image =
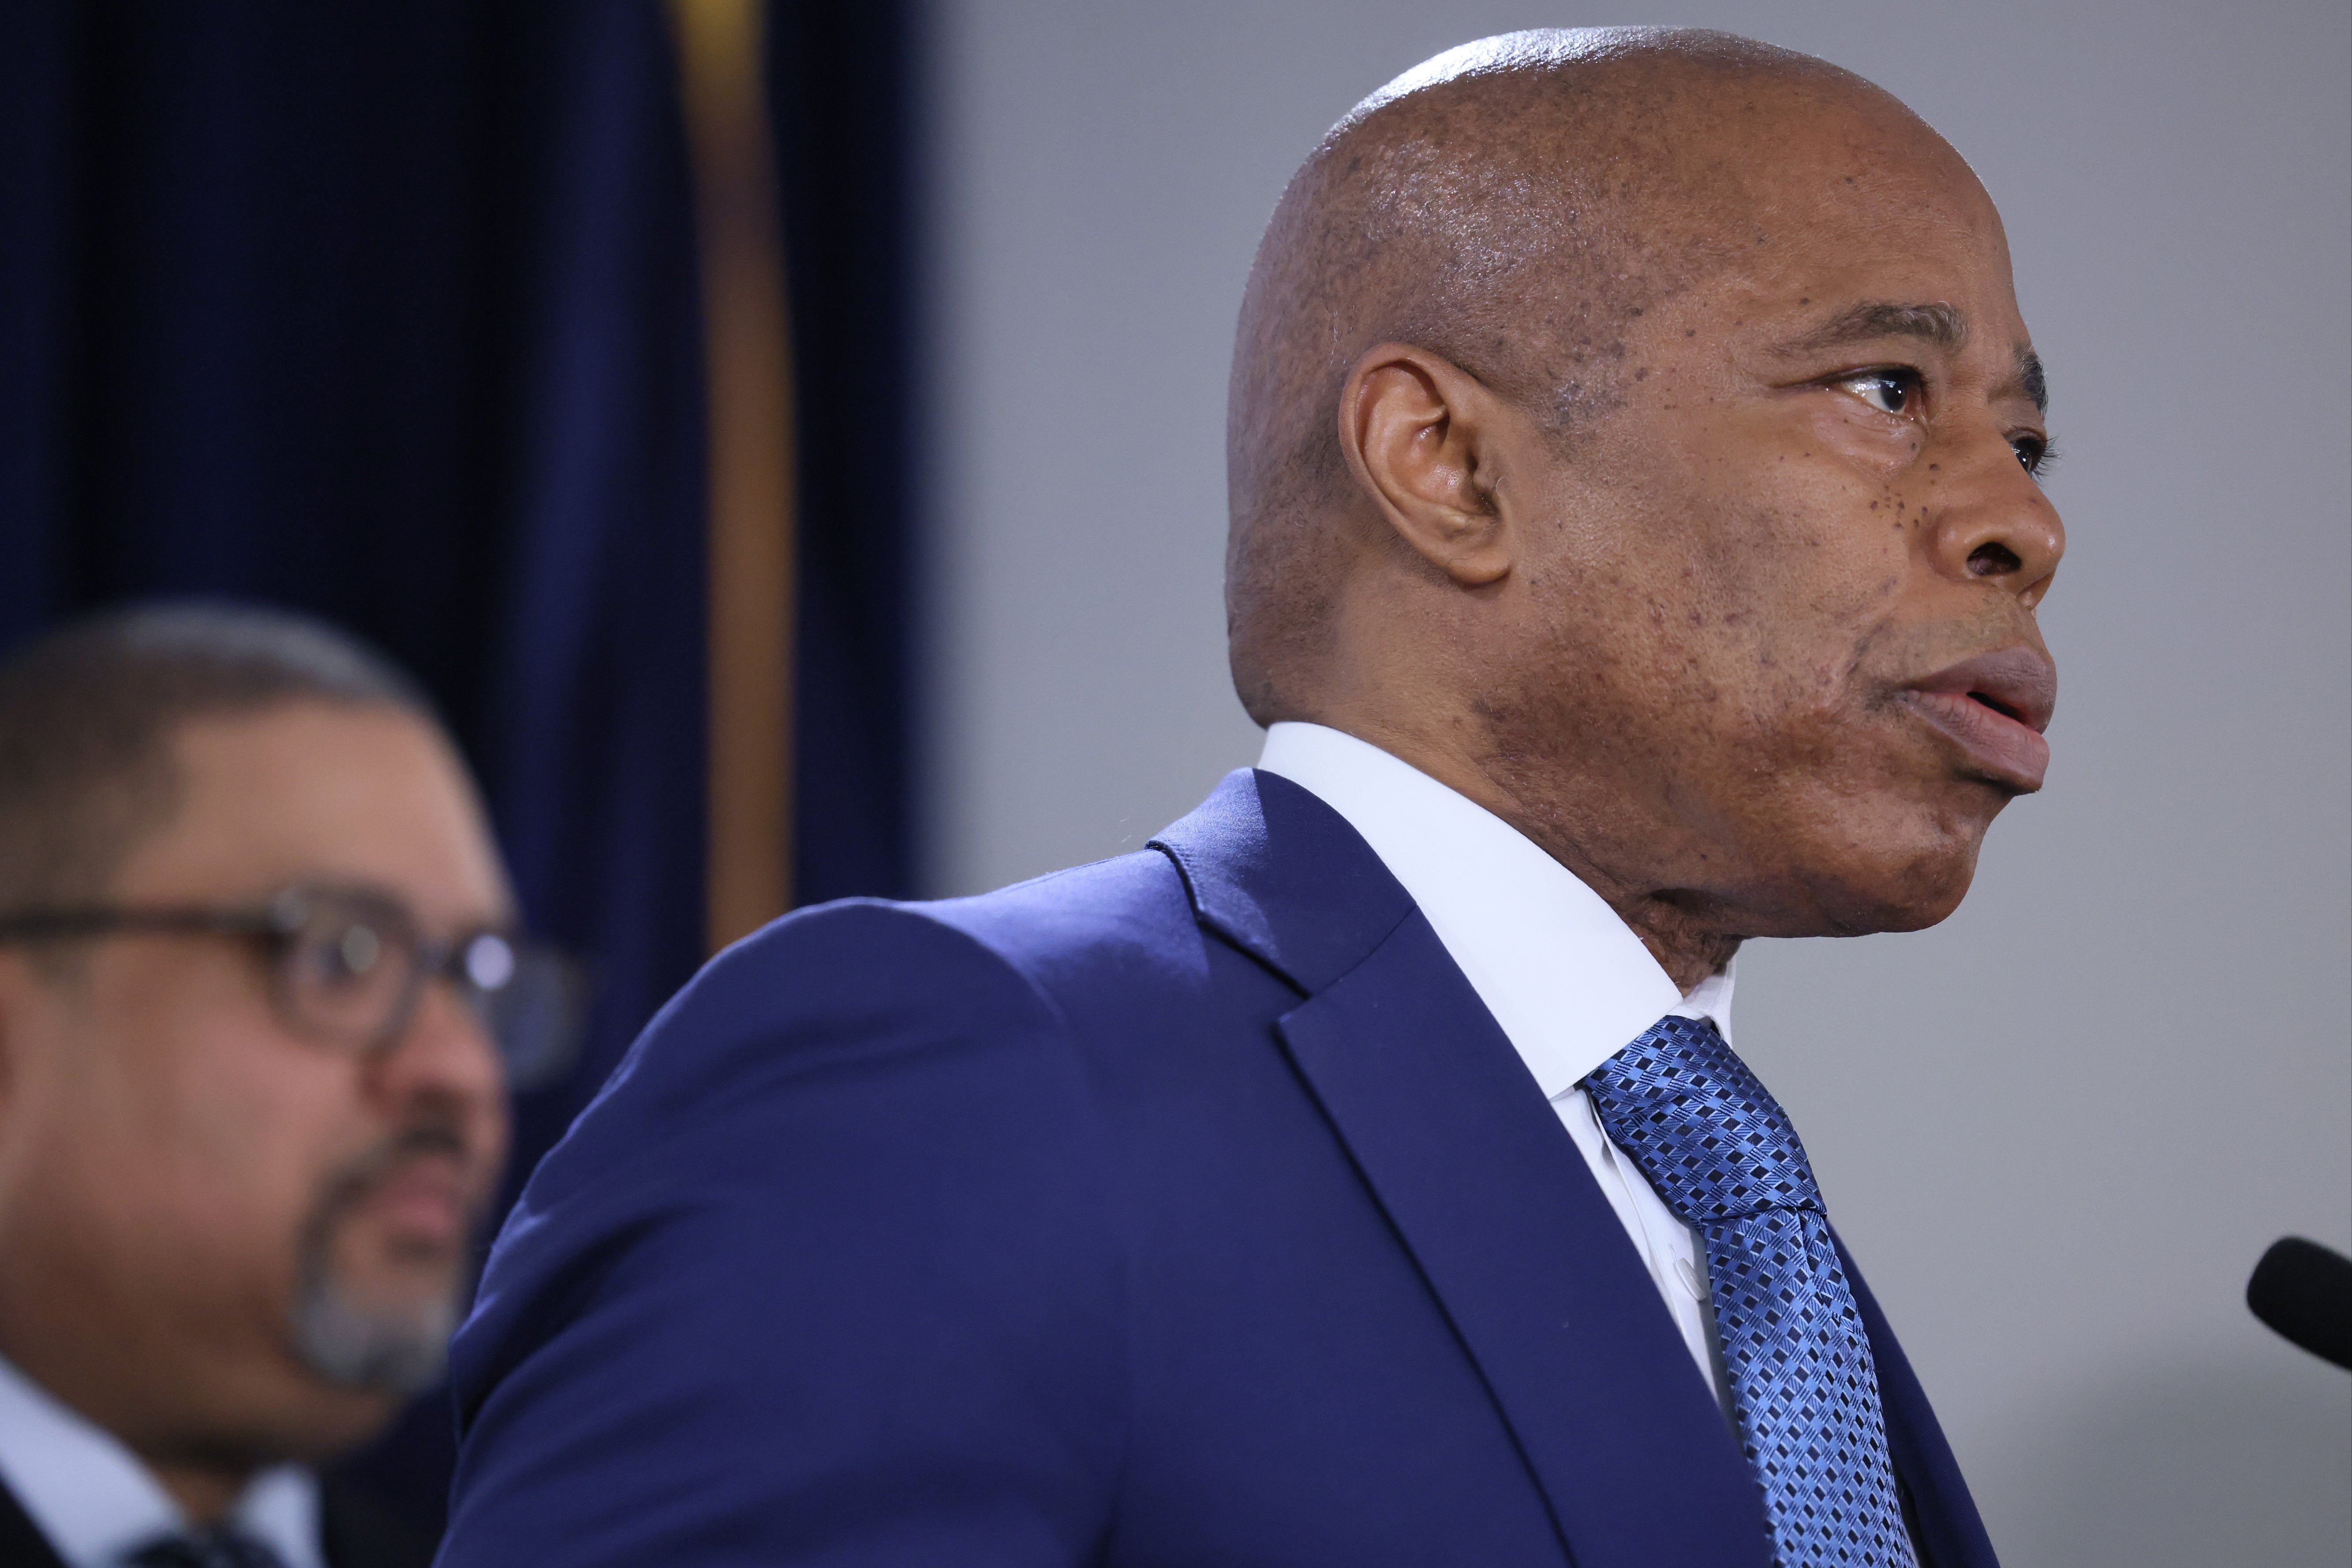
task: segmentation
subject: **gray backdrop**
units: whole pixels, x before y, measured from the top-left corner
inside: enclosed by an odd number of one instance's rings
[[[929,587],[928,867],[935,891],[969,891],[1133,847],[1255,753],[1257,736],[1229,691],[1222,645],[1223,408],[1232,321],[1258,230],[1293,165],[1352,100],[1439,47],[1524,25],[1666,20],[1725,26],[1830,58],[1895,89],[1970,158],[2007,216],[2026,313],[2052,370],[2071,554],[2043,618],[2063,674],[2050,785],[1997,824],[1969,903],[1936,931],[1847,942],[1759,943],[1741,958],[1739,1037],[1804,1130],[1837,1217],[1906,1340],[2010,1565],[2344,1563],[2352,1556],[2352,1379],[2273,1340],[2242,1310],[2242,1281],[2264,1245],[2285,1231],[2352,1246],[2352,594],[2347,191],[2352,188],[2352,16],[2340,0],[2195,6],[2174,0],[1882,4],[1693,0],[1668,16],[1417,0],[938,0],[932,37],[934,563]]]

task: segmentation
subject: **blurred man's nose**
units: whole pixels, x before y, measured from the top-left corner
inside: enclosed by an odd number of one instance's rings
[[[377,1055],[370,1064],[371,1091],[396,1119],[419,1100],[430,1100],[462,1116],[486,1142],[481,1153],[493,1156],[502,1152],[506,1122],[506,1076],[501,1059],[482,1017],[458,997],[446,982],[430,982],[404,1033]]]

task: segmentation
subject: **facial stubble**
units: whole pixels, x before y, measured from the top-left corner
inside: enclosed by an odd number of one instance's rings
[[[338,1256],[337,1241],[357,1208],[396,1165],[408,1159],[443,1157],[466,1163],[468,1145],[454,1122],[439,1118],[420,1121],[338,1168],[324,1182],[301,1234],[293,1327],[295,1350],[305,1365],[328,1383],[355,1390],[404,1396],[429,1387],[441,1376],[470,1277],[460,1258],[447,1261],[446,1289],[408,1300],[383,1300],[354,1287]]]

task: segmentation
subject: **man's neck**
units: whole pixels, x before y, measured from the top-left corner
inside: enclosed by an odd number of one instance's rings
[[[1309,719],[1381,748],[1492,813],[1536,845],[1595,891],[1640,940],[1679,990],[1687,994],[1708,976],[1721,973],[1739,948],[1742,937],[1727,932],[1693,906],[1691,897],[1671,889],[1633,884],[1606,869],[1603,857],[1591,853],[1590,836],[1561,830],[1559,815],[1539,809],[1497,781],[1469,751],[1367,716],[1334,714]]]

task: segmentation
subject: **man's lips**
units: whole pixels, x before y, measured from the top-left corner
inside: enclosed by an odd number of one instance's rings
[[[2027,792],[2042,787],[2049,759],[2049,746],[2042,735],[2054,709],[2056,679],[2054,668],[2044,653],[2018,646],[1978,656],[1912,682],[1901,694],[1906,704],[1925,721],[1961,746],[1980,769]]]
[[[454,1247],[463,1241],[472,1207],[468,1185],[454,1161],[441,1155],[408,1158],[383,1172],[356,1205],[357,1211],[411,1241]]]

